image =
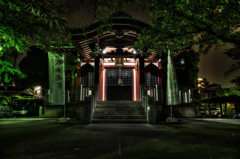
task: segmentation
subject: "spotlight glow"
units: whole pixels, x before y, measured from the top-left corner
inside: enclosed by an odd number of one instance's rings
[[[35,87],[35,90],[40,90],[41,88],[42,87],[39,86]]]

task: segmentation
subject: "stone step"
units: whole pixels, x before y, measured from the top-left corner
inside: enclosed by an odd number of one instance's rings
[[[95,106],[94,111],[144,111],[144,108],[140,107],[96,107]]]
[[[94,115],[145,115],[145,111],[94,111]]]
[[[147,123],[145,112],[143,107],[142,106],[142,102],[140,101],[129,101],[131,100],[125,101],[121,101],[113,100],[111,101],[97,101],[96,107],[94,109],[94,114],[92,117],[92,123]]]
[[[100,104],[103,103],[133,103],[142,104],[142,101],[138,101],[126,100],[111,100],[107,101],[98,101],[96,102]]]
[[[136,107],[141,106],[142,106],[142,102],[140,101],[141,102],[137,101],[97,101],[97,104],[96,105],[100,107],[113,106],[128,106],[133,107],[138,106]]]
[[[128,104],[124,103],[97,103],[96,106],[99,107],[142,107],[142,105],[141,104],[133,103],[126,103]]]
[[[93,119],[92,118],[91,123],[147,123],[147,120],[145,119]]]
[[[92,119],[146,119],[146,115],[94,115],[93,114]]]
[[[134,108],[132,109],[137,108],[144,108],[140,105],[123,105],[119,104],[113,105],[108,104],[110,105],[102,104],[97,104],[96,107],[99,108],[118,108],[116,107],[123,108]]]

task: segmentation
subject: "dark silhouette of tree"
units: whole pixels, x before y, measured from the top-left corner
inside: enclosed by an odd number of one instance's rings
[[[184,90],[188,88],[195,88],[197,84],[197,79],[199,71],[198,64],[200,60],[200,56],[198,52],[195,52],[195,51],[191,49],[183,54],[183,58],[185,61],[185,69],[177,69],[176,71],[179,87],[180,90]],[[179,63],[178,61],[177,65]]]
[[[235,47],[230,49],[225,50],[224,54],[225,54],[229,57],[236,61],[239,61],[234,64],[232,64],[232,65],[229,69],[224,72],[224,77],[228,76],[230,74],[235,71],[239,70],[240,66],[240,61],[239,63],[240,57],[240,45],[235,45]],[[230,82],[235,84],[236,87],[240,88],[240,76],[235,76],[237,77],[230,81]]]
[[[22,72],[26,75],[27,75],[27,78],[16,81],[16,85],[19,86],[27,87],[40,86],[44,89],[48,88],[49,84],[48,77],[49,77],[48,72],[48,53],[43,50],[35,46],[31,46],[29,50],[28,52],[27,50],[27,56],[22,59],[19,64],[19,67]]]

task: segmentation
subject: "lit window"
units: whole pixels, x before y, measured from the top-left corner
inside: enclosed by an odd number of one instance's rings
[[[203,81],[203,78],[198,78],[198,81]]]

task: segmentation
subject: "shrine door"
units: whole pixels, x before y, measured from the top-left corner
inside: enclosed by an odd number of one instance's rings
[[[132,95],[132,74],[132,70],[130,69],[121,69],[121,71],[118,70],[120,69],[107,69],[106,76],[106,100],[132,100],[133,96]],[[122,84],[118,84],[119,79],[120,75],[120,71],[121,72],[121,76]]]

